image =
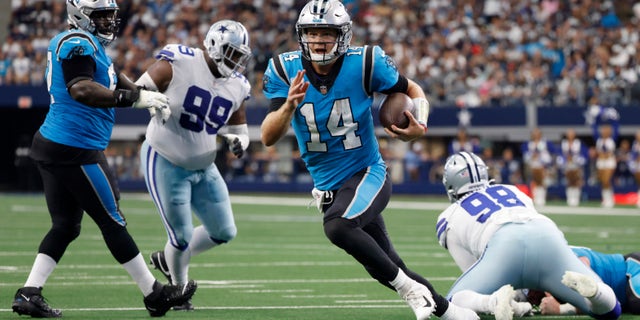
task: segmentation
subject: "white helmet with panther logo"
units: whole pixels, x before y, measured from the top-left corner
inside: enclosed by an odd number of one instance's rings
[[[87,31],[97,37],[101,44],[105,46],[109,45],[116,37],[119,28],[120,20],[117,16],[119,8],[114,0],[67,0],[67,20],[70,25],[75,28]]]
[[[333,62],[348,50],[352,37],[352,22],[343,4],[337,0],[312,0],[302,9],[296,24],[296,30],[300,47],[304,58],[310,61],[323,65]],[[329,28],[337,31],[337,36],[335,45],[330,52],[318,54],[311,52],[306,33],[308,28]]]

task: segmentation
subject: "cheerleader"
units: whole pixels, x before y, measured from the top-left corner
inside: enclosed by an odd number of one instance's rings
[[[560,151],[561,153],[557,159],[558,161],[558,165],[563,172],[566,180],[566,187],[565,191],[567,204],[574,207],[579,205],[581,197],[581,189],[583,185],[583,172],[588,156],[586,146],[576,136],[575,130],[571,129],[568,129],[565,134],[565,138],[561,140],[560,147]]]
[[[546,195],[547,191],[546,184],[547,168],[553,164],[553,156],[554,150],[553,146],[550,142],[543,138],[541,130],[538,128],[534,128],[531,133],[531,140],[522,144],[522,151],[524,162],[527,167],[531,177],[532,193],[532,197],[536,206],[544,206],[546,203]]]

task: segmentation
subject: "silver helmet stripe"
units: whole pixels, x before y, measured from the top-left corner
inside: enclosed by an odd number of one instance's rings
[[[479,182],[480,180],[480,174],[479,170],[478,165],[472,156],[467,152],[462,151],[464,152],[459,152],[459,153],[465,160],[467,165],[467,169],[469,172],[470,178],[470,182],[472,183]]]

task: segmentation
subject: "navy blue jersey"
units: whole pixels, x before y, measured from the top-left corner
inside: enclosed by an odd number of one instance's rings
[[[381,92],[390,88],[396,84],[399,78],[398,70],[390,57],[389,58],[379,46],[371,47],[351,47],[344,55],[340,68],[331,86],[309,86],[303,101],[298,105],[291,123],[296,136],[301,155],[314,181],[315,187],[321,190],[336,190],[348,179],[358,172],[372,165],[384,165],[374,131],[374,124],[371,111],[373,92]],[[271,59],[264,76],[264,94],[268,99],[288,97],[289,80],[296,76],[297,71],[304,69],[301,51],[295,51],[281,54]],[[304,80],[313,83],[309,78],[316,76],[307,71]]]
[[[85,105],[73,99],[68,92],[62,69],[62,61],[77,56],[91,56],[96,64],[93,80],[112,90],[116,87],[117,77],[111,60],[96,37],[89,33],[79,30],[69,30],[59,34],[51,40],[48,48],[46,77],[48,90],[50,95],[50,108],[45,120],[40,129],[41,134],[46,138],[57,143],[74,147],[93,150],[104,150],[108,145],[115,119],[115,108],[96,108]]]

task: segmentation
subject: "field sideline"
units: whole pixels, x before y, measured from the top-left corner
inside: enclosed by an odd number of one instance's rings
[[[313,206],[308,207],[312,197],[304,195],[232,195],[239,236],[231,243],[192,258],[190,274],[200,285],[193,300],[196,310],[192,312],[169,312],[165,318],[194,319],[379,319],[415,319],[412,312],[396,294],[370,279],[363,269],[351,258],[328,242],[321,231],[321,216]],[[86,214],[81,235],[70,247],[45,287],[44,294],[52,306],[63,310],[63,319],[149,319],[142,303],[142,296],[131,279],[109,254],[97,228]],[[436,217],[447,205],[444,198],[405,196],[394,196],[385,213],[388,229],[398,251],[410,268],[426,276],[443,295],[460,272],[446,252],[436,241],[434,227]],[[43,195],[0,194],[0,291],[0,319],[21,319],[9,309],[15,290],[24,284],[40,240],[50,226]],[[598,251],[627,253],[640,250],[640,210],[635,207],[617,207],[606,212],[594,202],[578,208],[569,208],[559,201],[552,201],[542,211],[556,221],[571,244],[590,246]],[[140,193],[122,194],[121,207],[127,219],[129,229],[145,257],[164,246],[165,233],[148,195]],[[543,317],[557,319],[568,319],[577,317]],[[633,316],[623,316],[623,319],[640,319]],[[482,319],[494,319],[491,315]],[[153,271],[162,280],[160,273]]]

